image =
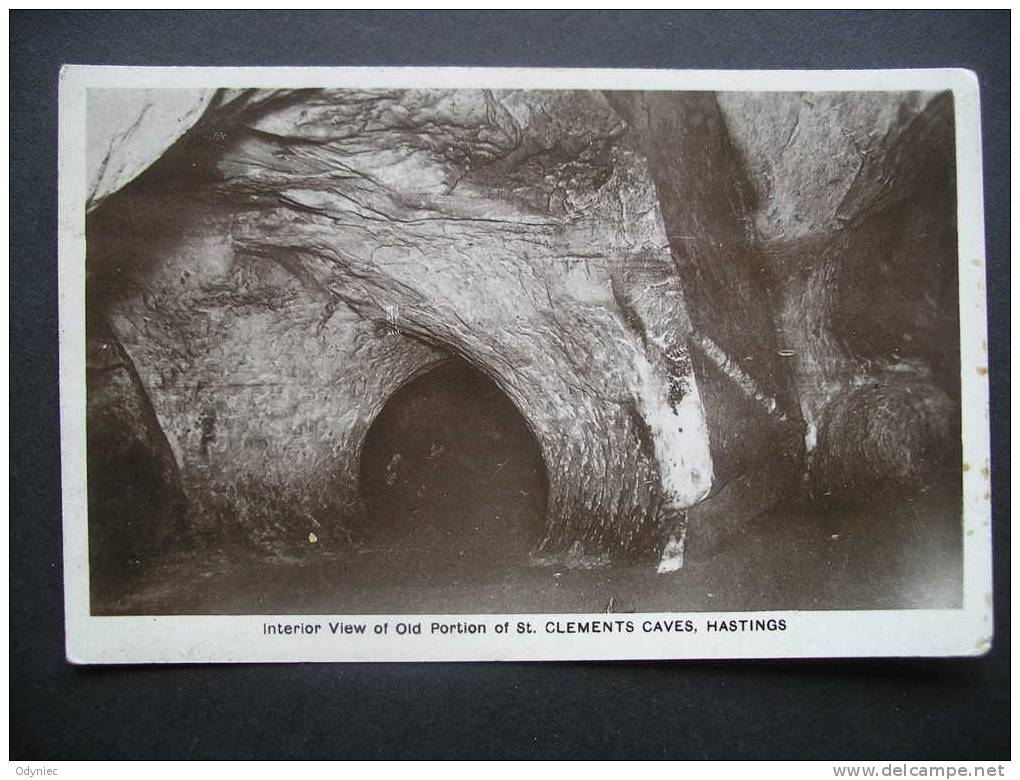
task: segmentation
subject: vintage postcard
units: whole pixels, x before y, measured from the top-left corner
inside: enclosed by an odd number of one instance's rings
[[[737,658],[977,655],[992,643],[987,371],[978,82],[962,70],[795,72],[459,69],[144,68],[65,66],[60,84],[60,331],[67,656],[72,663]]]

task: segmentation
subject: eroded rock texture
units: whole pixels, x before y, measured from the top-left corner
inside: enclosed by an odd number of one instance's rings
[[[674,263],[693,312],[693,348],[701,378],[713,390],[708,395],[709,427],[718,453],[724,456],[728,474],[739,473],[767,458],[796,458],[800,451],[800,414],[787,365],[783,364],[778,348],[773,281],[753,233],[751,186],[732,142],[715,93],[656,92],[652,93],[610,93],[610,99],[633,129],[634,141],[648,158],[660,197]]]
[[[776,282],[779,340],[788,357],[807,428],[806,439],[817,494],[858,501],[878,490],[915,490],[959,469],[959,387],[955,144],[951,96],[915,93],[860,95],[833,94],[733,95],[720,97],[755,179],[759,205],[756,224]]]
[[[139,558],[171,549],[185,542],[188,531],[185,521],[187,506],[179,475],[178,466],[144,388],[131,361],[105,322],[99,319],[90,323],[86,361],[88,432],[87,436],[90,564],[94,570],[90,580],[94,592],[102,592],[110,583],[106,578],[120,576],[128,565]]]
[[[88,228],[90,349],[107,343],[134,379],[90,386],[90,427],[106,425],[124,409],[150,408],[155,471],[186,512],[187,535],[281,548],[356,545],[366,537],[358,460],[366,434],[389,397],[408,382],[455,355],[485,373],[521,412],[541,451],[548,483],[546,515],[535,555],[591,563],[674,544],[692,506],[702,535],[729,528],[796,490],[807,472],[818,495],[866,494],[875,483],[909,491],[952,462],[957,412],[955,196],[951,99],[946,95],[636,93],[488,91],[225,90],[180,98],[187,131],[167,133],[147,151],[100,144],[98,176]],[[111,135],[130,147],[133,131]]]
[[[524,415],[541,446],[550,486],[542,552],[584,549],[598,555],[657,547],[663,524],[708,493],[713,466],[700,393],[687,353],[690,323],[644,158],[617,141],[625,126],[599,92],[321,92],[250,111],[197,135],[120,195],[89,227],[93,295],[132,358],[179,458],[194,525],[208,534],[234,533],[269,543],[345,542],[355,535],[360,509],[357,462],[364,434],[390,393],[453,352],[488,374]]]

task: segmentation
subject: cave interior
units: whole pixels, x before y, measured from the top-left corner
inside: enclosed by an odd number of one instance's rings
[[[652,611],[952,606],[961,599],[961,489],[955,169],[952,96],[948,93],[626,93],[562,90],[219,90],[97,90],[90,96],[86,284],[89,544],[92,609],[97,614],[360,612]]]

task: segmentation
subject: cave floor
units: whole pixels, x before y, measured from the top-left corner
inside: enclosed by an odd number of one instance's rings
[[[340,553],[311,548],[302,555],[272,555],[224,549],[174,554],[134,564],[124,575],[93,591],[93,614],[327,614],[684,612],[849,609],[946,608],[960,605],[960,562],[956,546],[935,534],[908,530],[933,527],[934,512],[950,513],[944,505],[922,505],[902,509],[869,509],[865,515],[844,513],[820,523],[818,516],[771,512],[749,525],[748,532],[699,553],[695,540],[689,540],[687,560],[680,571],[658,575],[654,560],[585,569],[558,565],[531,566],[523,554],[472,549],[457,553],[411,546]],[[902,533],[865,533],[854,529],[877,526],[909,529]]]
[[[258,551],[253,547],[200,547],[133,562],[118,572],[93,567],[92,602],[94,614],[324,614],[685,612],[953,607],[960,601],[960,484],[950,479],[879,499],[875,490],[857,490],[823,505],[809,501],[803,484],[790,482],[788,463],[747,472],[691,512],[683,569],[667,574],[656,574],[657,559],[584,569],[582,555],[534,566],[528,554],[542,536],[548,488],[540,448],[519,412],[490,379],[462,361],[449,360],[405,386],[389,400],[364,439],[359,483],[368,511],[358,527],[359,546],[331,547],[321,525],[314,534],[305,519],[277,526],[303,528],[285,553]],[[216,524],[193,518],[196,529]]]

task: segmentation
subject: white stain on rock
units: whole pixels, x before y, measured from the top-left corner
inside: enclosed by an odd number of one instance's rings
[[[713,477],[713,466],[705,414],[696,379],[691,370],[683,378],[688,389],[675,408],[669,404],[665,384],[656,374],[645,355],[636,354],[635,361],[639,377],[638,390],[643,416],[651,430],[666,506],[678,509],[688,508],[705,498],[711,489]]]
[[[684,549],[685,545],[686,529],[682,528],[671,535],[663,549],[656,571],[660,574],[675,572],[683,568],[684,562]]]

